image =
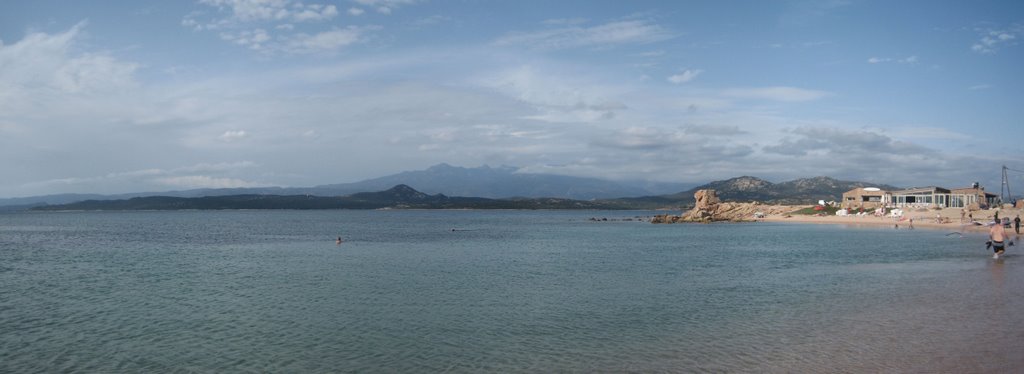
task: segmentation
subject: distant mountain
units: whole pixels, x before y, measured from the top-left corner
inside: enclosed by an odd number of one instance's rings
[[[108,197],[107,195],[93,194],[53,194],[55,195],[35,196],[31,197],[11,198],[0,199],[0,207],[7,207],[13,209],[20,207],[29,207],[48,204],[61,204],[92,199],[103,199]]]
[[[442,194],[429,195],[416,190],[406,185],[398,185],[387,190],[378,192],[363,192],[346,196],[280,195],[241,195],[197,197],[191,198],[160,196],[137,197],[119,200],[91,200],[59,205],[38,206],[32,209],[49,211],[82,210],[219,210],[242,209],[625,209],[631,207],[612,201],[584,201],[565,199],[544,198],[526,199],[493,199],[474,197],[449,197]]]
[[[491,198],[510,198],[515,197],[538,198],[545,197],[584,200],[642,196],[666,194],[689,186],[676,183],[634,182],[618,182],[599,179],[545,174],[521,173],[518,168],[505,166],[493,168],[486,166],[475,168],[456,167],[446,164],[438,164],[425,170],[405,172],[355,183],[326,185],[314,187],[314,194],[322,195],[329,192],[338,193],[348,193],[381,190],[397,184],[406,184],[426,193],[434,194],[439,193],[451,196],[469,196]]]
[[[198,197],[244,195],[281,195],[343,196],[361,192],[386,190],[396,185],[407,185],[429,194],[443,194],[449,196],[481,197],[494,199],[519,197],[528,198],[552,198],[584,200],[660,195],[682,190],[693,186],[685,184],[642,181],[630,182],[618,182],[599,179],[543,174],[521,173],[518,168],[505,166],[494,168],[486,166],[475,168],[457,167],[440,163],[425,170],[404,172],[354,183],[334,184],[311,187],[280,187],[201,189],[161,192],[145,192],[110,195],[94,195],[70,194],[0,199],[0,207],[23,208],[48,204],[60,204],[88,200],[120,200],[138,197],[156,196],[189,198]]]
[[[857,187],[876,187],[886,190],[895,190],[900,188],[894,186],[854,181],[843,181],[823,176],[799,179],[775,184],[755,177],[744,176],[726,180],[713,182],[667,197],[693,202],[693,194],[699,189],[714,189],[721,200],[728,201],[754,201],[783,204],[812,204],[820,200],[833,201],[839,201],[844,193]]]
[[[685,207],[693,204],[693,194],[699,189],[714,189],[723,201],[754,201],[783,204],[809,204],[822,200],[839,200],[844,192],[859,187],[873,186],[889,190],[898,189],[897,187],[860,182],[842,181],[827,177],[804,178],[775,184],[755,177],[745,176],[726,180],[713,182],[679,193],[667,195],[608,199],[581,200],[558,198],[509,198],[499,199],[480,197],[450,197],[444,194],[427,194],[402,183],[380,192],[362,192],[341,196],[318,196],[311,194],[289,195],[263,194],[238,194],[234,195],[193,197],[152,196],[113,200],[90,200],[66,204],[37,206],[34,210],[128,210],[233,209],[649,209]]]

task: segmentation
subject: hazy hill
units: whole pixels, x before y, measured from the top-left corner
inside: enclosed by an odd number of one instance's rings
[[[351,183],[323,185],[312,187],[283,187],[200,189],[160,192],[145,192],[109,195],[95,195],[69,194],[0,199],[0,206],[17,206],[25,208],[48,204],[60,204],[88,200],[120,200],[138,197],[156,196],[189,198],[194,197],[243,195],[281,195],[343,196],[361,192],[385,190],[397,185],[407,185],[429,194],[442,194],[450,196],[468,196],[498,199],[515,197],[534,198],[542,197],[583,200],[659,195],[681,190],[693,186],[684,184],[641,181],[631,182],[615,182],[601,179],[542,174],[521,173],[514,167],[492,167],[464,168],[441,163],[425,170],[409,171],[382,177]]]
[[[433,194],[441,193],[451,196],[470,196],[490,198],[507,198],[518,197],[535,198],[546,197],[584,200],[642,196],[666,194],[689,186],[673,183],[633,182],[619,182],[600,179],[544,174],[521,173],[518,168],[505,166],[492,168],[487,166],[472,168],[457,167],[446,164],[438,164],[425,170],[404,172],[354,183],[317,186],[313,188],[314,194],[323,195],[329,193],[340,194],[364,191],[377,191],[399,184],[406,184],[426,193]]]
[[[874,186],[886,189],[896,189],[891,186],[838,180],[828,177],[805,178],[775,184],[755,177],[744,176],[726,180],[712,182],[684,192],[670,195],[594,200],[579,200],[559,198],[518,198],[496,199],[480,197],[450,197],[444,194],[428,194],[403,184],[378,192],[363,192],[340,196],[246,194],[196,197],[151,196],[116,200],[90,200],[67,204],[35,207],[39,210],[167,210],[190,209],[380,209],[385,208],[408,209],[640,209],[677,208],[692,205],[694,191],[701,189],[714,189],[723,201],[754,201],[785,204],[808,204],[823,200],[838,200],[844,192],[857,187]]]
[[[282,195],[240,195],[195,197],[191,198],[160,196],[137,197],[119,200],[90,200],[66,204],[34,207],[35,210],[61,211],[66,210],[219,210],[242,209],[622,209],[630,207],[611,201],[585,201],[550,198],[520,199],[493,199],[474,197],[449,197],[442,194],[428,195],[405,185],[399,185],[384,191],[374,192],[365,192],[344,196]]]
[[[669,197],[693,203],[693,194],[699,189],[715,189],[720,199],[727,201],[754,201],[784,204],[808,204],[815,203],[819,200],[834,201],[839,201],[844,193],[852,189],[860,187],[878,187],[884,190],[895,190],[900,188],[894,186],[854,181],[843,181],[828,177],[822,176],[810,178],[803,178],[774,184],[759,178],[748,176],[744,176],[726,180],[713,182],[676,194]]]

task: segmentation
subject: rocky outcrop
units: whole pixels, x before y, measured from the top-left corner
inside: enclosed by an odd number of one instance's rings
[[[695,205],[693,209],[682,216],[682,220],[692,222],[706,222],[715,221],[716,216],[720,207],[720,201],[715,190],[711,189],[697,190],[694,196],[695,200]]]
[[[783,215],[795,210],[793,206],[779,205],[767,205],[756,202],[743,203],[731,202],[720,202],[715,190],[698,190],[694,195],[696,202],[694,208],[680,216],[668,215],[657,215],[650,221],[654,223],[668,223],[691,222],[707,223],[721,221],[738,222],[751,221],[771,215]]]

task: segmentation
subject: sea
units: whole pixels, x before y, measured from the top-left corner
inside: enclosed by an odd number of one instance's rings
[[[938,230],[758,222],[753,223],[656,225],[644,221],[657,212],[625,211],[355,210],[307,211],[240,211],[92,212],[29,212],[0,214],[0,372],[320,373],[755,372],[1018,372],[1024,369],[1024,257],[1021,246],[1011,246],[1005,258],[994,261],[982,235]]]

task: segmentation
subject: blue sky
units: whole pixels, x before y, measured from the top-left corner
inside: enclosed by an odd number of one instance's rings
[[[1024,116],[1024,3],[1012,1],[576,1],[538,2],[380,0],[205,0],[197,1],[0,1],[0,197],[70,192],[114,193],[211,187],[304,186],[355,181],[445,163],[462,166],[509,165],[533,172],[621,179],[698,183],[744,175],[779,181],[822,175],[903,186],[965,186],[974,181],[998,190],[1001,164],[1021,171],[1021,121]],[[1010,185],[1024,187],[1024,178],[1014,174]]]

